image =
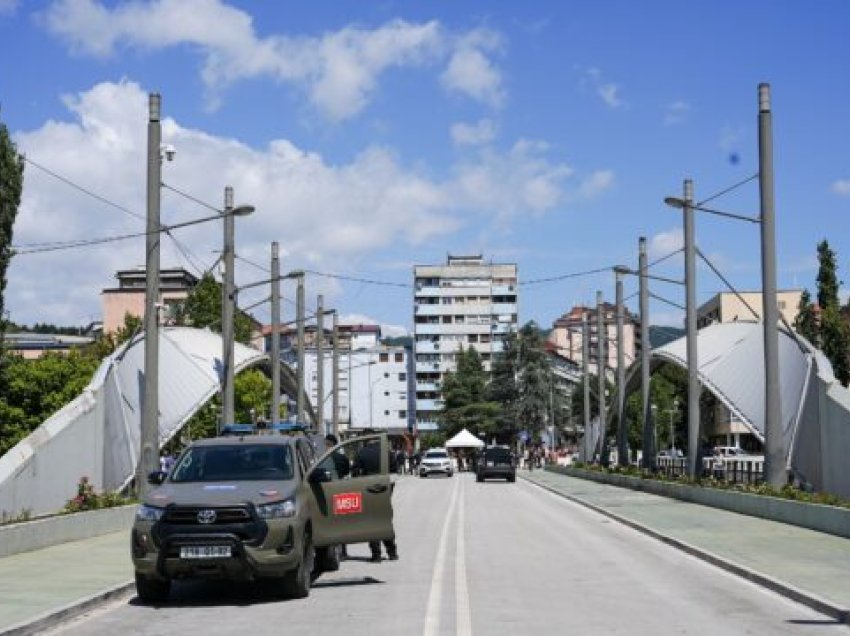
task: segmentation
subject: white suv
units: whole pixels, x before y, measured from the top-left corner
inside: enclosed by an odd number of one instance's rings
[[[419,475],[422,479],[433,473],[445,474],[450,478],[453,474],[452,462],[445,448],[434,448],[426,451],[422,458],[419,467]]]

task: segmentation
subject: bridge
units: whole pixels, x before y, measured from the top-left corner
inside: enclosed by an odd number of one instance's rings
[[[76,397],[0,458],[0,511],[13,516],[26,509],[33,515],[56,512],[76,494],[76,486],[82,476],[86,476],[98,491],[117,491],[128,485],[135,473],[140,447],[141,409],[144,380],[144,334],[139,334],[103,361],[87,387]],[[222,344],[221,336],[211,331],[185,327],[166,327],[160,330],[160,390],[159,442],[161,447],[174,437],[188,420],[219,391]],[[237,343],[234,352],[234,369],[237,373],[247,368],[259,366],[269,369],[270,362],[267,354]],[[296,377],[288,366],[281,363],[281,388],[287,394],[293,396],[297,393]],[[315,416],[307,394],[304,399],[309,419],[315,423]]]

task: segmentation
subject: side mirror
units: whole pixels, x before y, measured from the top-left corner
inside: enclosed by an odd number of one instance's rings
[[[329,470],[317,468],[310,473],[309,482],[315,484],[328,482],[332,481],[332,475]]]
[[[165,480],[167,476],[167,473],[162,471],[155,471],[148,474],[147,479],[148,483],[152,485],[161,485]]]

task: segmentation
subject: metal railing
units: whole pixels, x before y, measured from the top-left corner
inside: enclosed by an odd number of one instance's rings
[[[712,456],[703,458],[701,476],[705,478],[711,478],[732,483],[751,484],[757,484],[764,482],[764,457],[726,457],[718,461]],[[688,474],[688,458],[657,457],[656,464],[658,472],[669,478],[674,478]]]

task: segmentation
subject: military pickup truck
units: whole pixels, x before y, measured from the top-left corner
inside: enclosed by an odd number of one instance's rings
[[[194,442],[182,453],[169,473],[152,472],[147,480],[156,486],[139,506],[131,533],[131,550],[138,596],[142,602],[160,602],[168,599],[172,580],[194,578],[277,579],[286,595],[298,598],[308,596],[313,579],[323,571],[338,569],[341,545],[391,538],[393,533],[387,437],[379,434],[346,441],[320,455],[306,435],[273,435],[222,437]],[[379,445],[380,464],[368,470],[357,466],[357,459],[367,445]]]

